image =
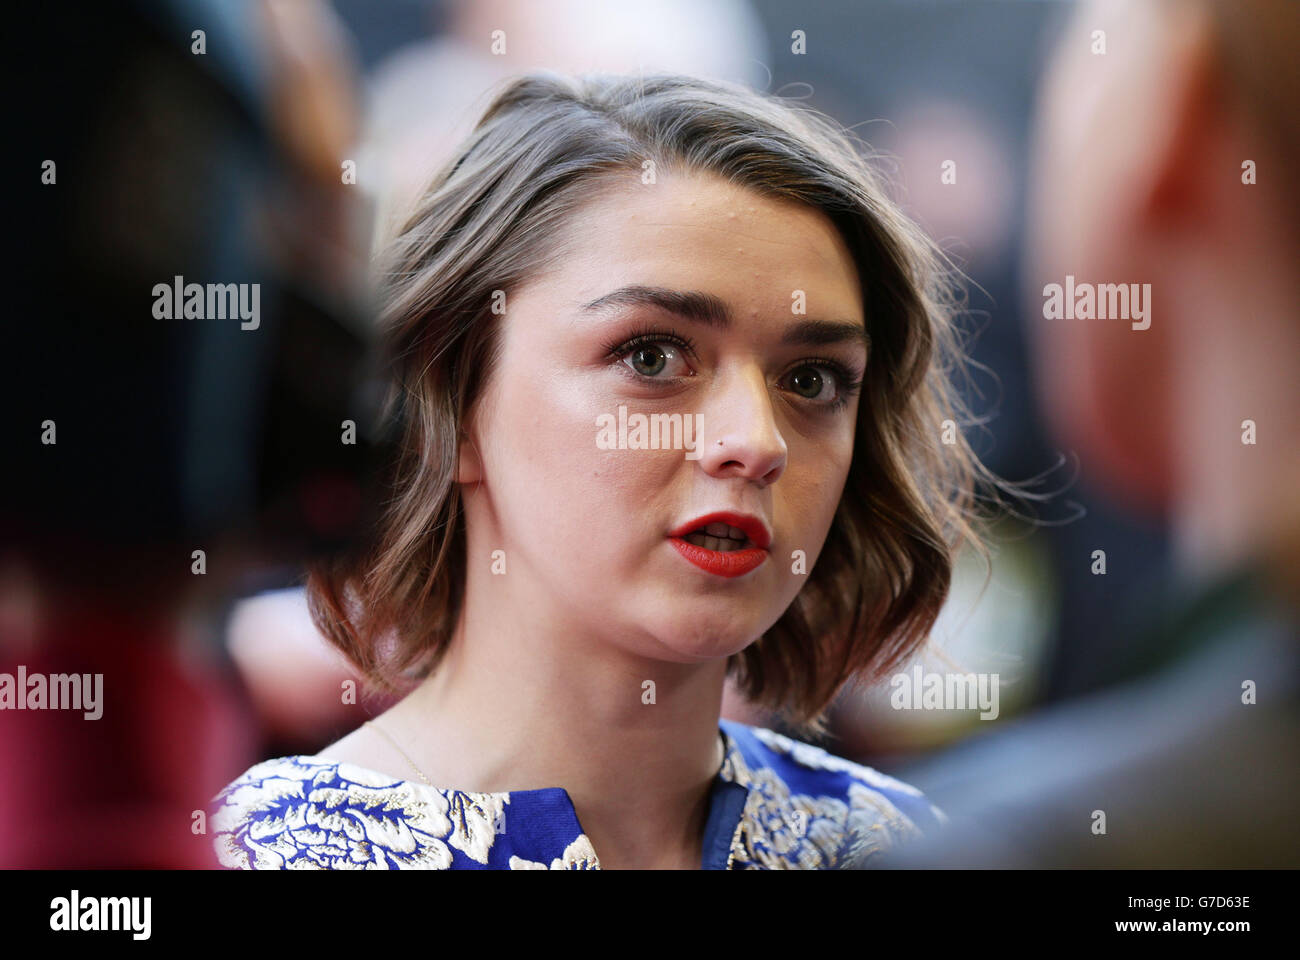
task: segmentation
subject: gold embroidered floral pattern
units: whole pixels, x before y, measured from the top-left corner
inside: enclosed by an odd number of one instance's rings
[[[442,790],[321,757],[286,757],[257,764],[217,795],[211,821],[220,864],[238,869],[602,869],[566,792],[559,788],[497,793]],[[722,720],[724,761],[717,777],[730,792],[705,839],[705,868],[730,869],[834,869],[868,860],[875,854],[919,836],[918,815],[929,829],[946,820],[913,786],[769,730]],[[709,858],[725,853],[725,862]]]
[[[489,850],[504,821],[506,807],[509,802],[509,794],[470,793],[458,791],[446,791],[449,804],[448,815],[454,828],[448,838],[448,842],[479,863],[487,864]]]
[[[549,866],[539,862],[527,860],[516,856],[511,856],[510,869],[554,870],[599,869],[599,863],[589,840],[584,834],[575,839],[565,850],[562,856],[554,859]]]
[[[850,862],[867,863],[872,855],[921,836],[918,826],[881,791],[914,798],[925,806],[940,825],[947,820],[941,811],[929,804],[916,788],[865,766],[835,756],[822,749],[763,728],[747,728],[754,738],[776,757],[784,757],[808,771],[843,775],[845,800],[836,795],[810,795],[793,792],[783,778],[770,768],[751,771],[739,751],[727,759],[732,765],[732,777],[750,788],[745,817],[734,837],[731,860],[733,868],[782,869],[838,869]]]
[[[421,791],[413,784],[398,782],[350,765],[305,763],[300,757],[260,763],[217,796],[221,805],[211,819],[220,864],[241,869],[338,869],[447,868],[452,862],[446,841],[454,837],[446,799],[435,791]]]

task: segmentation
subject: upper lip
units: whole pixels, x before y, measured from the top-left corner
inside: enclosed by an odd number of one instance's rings
[[[686,522],[669,533],[670,537],[682,537],[691,532],[715,522],[725,523],[744,531],[749,540],[759,549],[767,549],[771,541],[771,534],[763,521],[756,516],[729,511],[718,511],[706,514]]]

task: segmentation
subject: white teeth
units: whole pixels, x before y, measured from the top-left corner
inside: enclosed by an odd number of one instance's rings
[[[722,539],[697,531],[686,535],[683,539],[692,544],[712,550],[726,552],[742,549],[744,545],[744,540]]]

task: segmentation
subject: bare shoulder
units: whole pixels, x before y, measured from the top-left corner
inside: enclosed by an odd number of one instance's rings
[[[373,723],[367,722],[320,750],[314,755],[319,759],[331,762],[349,764],[369,770],[386,774],[397,779],[411,779],[417,776],[407,760],[382,733],[378,731]]]
[[[351,763],[364,767],[369,766],[371,761],[376,759],[377,748],[382,745],[382,739],[368,724],[363,724],[317,752],[316,756],[333,761]]]
[[[473,749],[463,744],[464,738],[456,726],[447,727],[440,718],[431,716],[408,698],[396,704],[317,752],[316,758],[351,765],[382,773],[391,777],[443,788],[465,782],[467,778],[466,768],[474,757]]]

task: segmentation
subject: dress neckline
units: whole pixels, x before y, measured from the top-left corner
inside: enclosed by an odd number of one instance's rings
[[[352,761],[340,760],[319,753],[310,755],[301,755],[299,759],[312,763],[352,769],[367,775],[367,779],[381,778],[390,781],[390,785],[402,784],[423,790],[430,790],[445,795],[459,795],[471,797],[497,798],[527,796],[544,796],[561,794],[572,803],[566,788],[559,786],[497,791],[475,791],[426,783],[381,771]],[[720,720],[717,729],[723,745],[723,759],[711,781],[739,782],[747,786],[747,769],[735,740],[725,728],[726,720]]]
[[[471,791],[436,786],[382,772],[357,764],[316,754],[298,758],[313,764],[331,766],[351,780],[358,773],[374,787],[382,786],[375,780],[387,780],[383,787],[403,786],[416,791],[431,791],[443,798],[454,808],[468,806],[498,809],[504,804],[527,811],[526,818],[539,816],[553,819],[577,839],[562,859],[566,861],[585,861],[594,869],[601,869],[599,857],[591,845],[567,788],[556,786],[492,792]],[[701,870],[731,870],[736,839],[741,830],[745,810],[749,804],[750,772],[737,743],[725,728],[726,720],[719,719],[718,730],[723,746],[723,759],[710,784],[702,853]]]

